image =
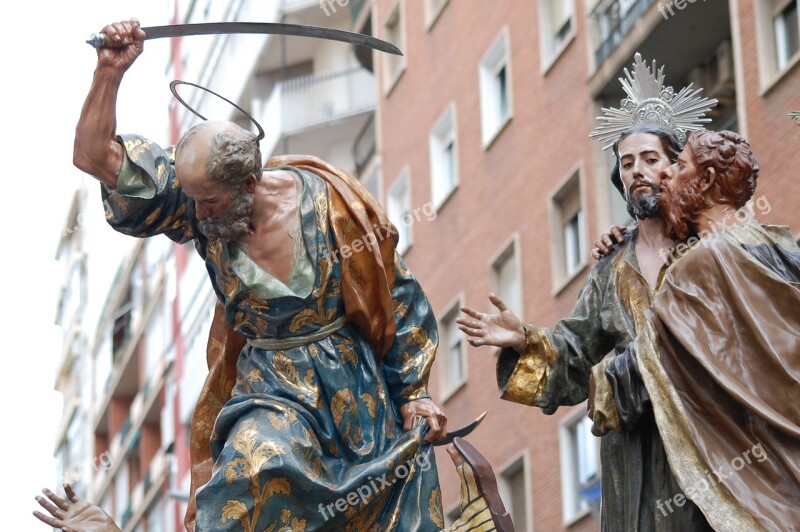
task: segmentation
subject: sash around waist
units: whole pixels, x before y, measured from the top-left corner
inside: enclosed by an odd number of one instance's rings
[[[306,335],[287,338],[254,338],[247,339],[247,343],[253,347],[268,350],[275,350],[288,349],[305,345],[324,339],[342,328],[346,322],[346,316],[341,316],[332,322],[323,326],[316,332]]]

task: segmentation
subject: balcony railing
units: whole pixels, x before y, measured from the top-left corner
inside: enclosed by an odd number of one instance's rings
[[[367,70],[358,67],[329,74],[307,76],[286,80],[277,84],[268,99],[253,99],[253,113],[265,129],[266,135],[262,147],[265,155],[271,154],[283,136],[373,110],[376,104],[376,89],[373,75]]]
[[[656,0],[603,0],[597,4],[591,15],[597,22],[601,43],[595,51],[595,59],[598,66],[605,60],[630,31],[638,19],[642,17]]]
[[[350,0],[349,3],[351,18],[354,21],[356,21],[366,4],[366,0]]]
[[[375,118],[372,114],[362,129],[355,141],[353,147],[353,156],[356,167],[356,174],[360,175],[365,168],[376,151],[376,141]]]

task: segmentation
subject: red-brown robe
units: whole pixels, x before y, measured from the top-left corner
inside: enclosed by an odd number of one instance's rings
[[[637,339],[635,349],[638,366],[651,400],[659,430],[673,472],[685,494],[702,510],[711,525],[718,530],[796,530],[800,525],[800,249],[788,229],[749,222],[731,227],[718,235],[701,241],[665,271],[649,317],[649,325]],[[679,506],[682,500],[679,496],[670,501],[660,501],[662,508]]]

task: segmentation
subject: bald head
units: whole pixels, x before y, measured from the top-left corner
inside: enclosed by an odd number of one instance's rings
[[[252,175],[260,181],[261,157],[257,136],[232,122],[224,121],[204,121],[188,130],[176,147],[176,170],[181,181],[203,178],[236,189]]]

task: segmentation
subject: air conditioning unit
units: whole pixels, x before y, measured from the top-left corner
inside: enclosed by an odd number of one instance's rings
[[[705,89],[707,85],[706,80],[706,68],[702,66],[697,66],[689,72],[687,78],[687,82],[692,84],[694,91],[701,88]]]
[[[707,72],[707,94],[711,97],[733,95],[735,88],[733,54],[730,40],[725,40],[716,49],[708,65]]]

